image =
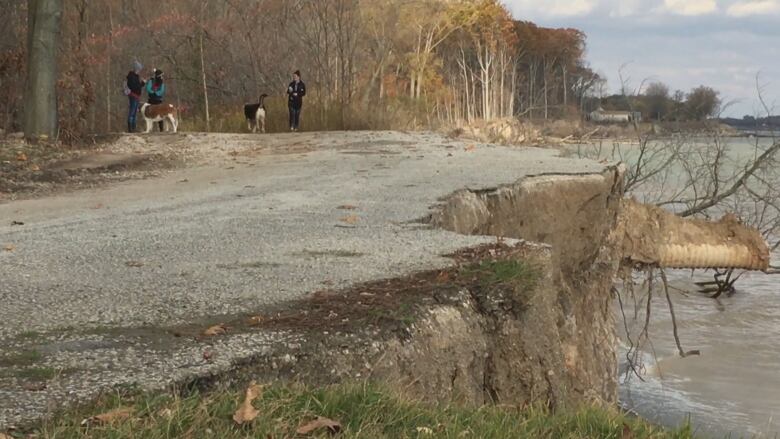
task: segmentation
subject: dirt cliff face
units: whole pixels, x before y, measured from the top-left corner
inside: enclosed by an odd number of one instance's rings
[[[524,180],[513,185],[480,192],[462,191],[450,198],[433,218],[434,224],[461,233],[502,236],[544,243],[550,246],[550,259],[546,267],[549,283],[536,294],[533,316],[526,316],[511,325],[516,337],[522,339],[524,334],[545,334],[545,346],[538,360],[552,366],[548,372],[552,393],[560,395],[556,400],[566,401],[595,398],[613,402],[616,396],[616,350],[613,315],[610,311],[612,282],[619,266],[621,237],[617,230],[623,189],[622,169],[613,168],[600,175],[564,176],[542,176]],[[524,367],[522,357],[515,356],[500,368]],[[538,315],[550,313],[547,319]]]
[[[513,185],[479,192],[463,191],[452,195],[431,215],[433,224],[459,233],[486,234],[509,238],[492,246],[468,250],[453,256],[453,268],[356,286],[349,291],[317,294],[283,312],[256,318],[256,325],[269,330],[292,332],[298,340],[241,366],[245,379],[291,379],[318,385],[366,378],[388,384],[416,399],[435,401],[449,400],[476,405],[488,403],[567,405],[595,401],[611,403],[617,399],[617,365],[613,315],[610,310],[612,282],[621,259],[617,218],[623,193],[621,169],[611,169],[599,175],[533,177]]]

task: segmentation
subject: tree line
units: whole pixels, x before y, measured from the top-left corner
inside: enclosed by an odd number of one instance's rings
[[[668,85],[661,82],[651,82],[639,93],[622,93],[601,98],[595,103],[591,103],[591,107],[599,105],[605,110],[612,111],[638,111],[642,113],[645,120],[660,121],[702,121],[719,115],[722,109],[723,103],[718,91],[710,87],[702,85],[694,88],[688,92],[678,90],[672,93]]]
[[[376,128],[481,118],[487,119],[520,115],[545,119],[578,112],[598,78],[585,61],[585,34],[575,29],[550,29],[514,19],[500,0],[197,0],[28,0],[7,4],[0,20],[5,31],[0,40],[0,128],[13,132],[24,128],[26,115],[58,108],[56,135],[62,138],[121,130],[127,103],[120,86],[134,59],[142,62],[149,73],[154,66],[166,72],[169,98],[192,128],[208,130],[239,129],[239,104],[254,101],[261,92],[272,94],[271,106],[284,104],[284,89],[293,70],[301,70],[309,87],[307,118],[311,129]],[[27,67],[36,56],[33,33],[37,10],[49,32],[56,33],[53,70],[56,80],[56,100],[35,103],[23,93],[31,78]],[[59,11],[59,16],[46,15],[46,7]]]
[[[166,72],[169,101],[178,107],[186,128],[222,131],[241,130],[240,105],[269,93],[270,129],[284,126],[284,91],[292,71],[301,70],[309,87],[305,117],[310,129],[397,128],[516,116],[543,119],[576,116],[601,105],[606,109],[640,111],[651,119],[672,120],[704,119],[716,113],[721,101],[716,91],[706,87],[672,94],[665,84],[655,83],[633,96],[603,96],[605,80],[592,70],[585,59],[586,35],[577,29],[546,28],[527,21],[515,20],[500,0],[172,0],[29,0],[9,3],[0,18],[4,32],[0,38],[0,129],[17,132],[33,122],[24,116],[54,110],[55,135],[65,139],[123,129],[127,103],[120,89],[134,59],[145,64],[147,76],[154,66]],[[29,83],[40,83],[47,73],[53,76],[56,94],[24,96]],[[49,31],[57,43],[48,46],[32,36],[33,31]],[[48,68],[28,69],[30,62],[52,56],[56,59]]]

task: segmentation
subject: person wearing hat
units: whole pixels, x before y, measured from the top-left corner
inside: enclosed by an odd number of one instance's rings
[[[146,90],[148,97],[147,102],[152,105],[162,104],[165,93],[165,85],[163,81],[163,72],[155,67],[153,77],[146,82]],[[164,122],[160,121],[158,124],[161,132],[164,132]]]
[[[301,79],[301,75],[300,71],[295,71],[293,74],[293,80],[288,87],[287,91],[288,97],[288,103],[290,126],[290,131],[298,131],[300,122],[300,116],[303,103],[303,98],[306,93],[305,85]]]
[[[127,124],[127,129],[130,134],[136,131],[137,114],[145,82],[141,79],[140,74],[143,68],[142,64],[136,60],[132,63],[130,72],[127,75],[123,93],[129,98],[129,106]]]

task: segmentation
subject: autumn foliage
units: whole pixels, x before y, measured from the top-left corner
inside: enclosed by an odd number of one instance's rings
[[[327,0],[305,1],[267,0],[171,0],[164,2],[149,0],[66,0],[59,60],[58,102],[61,138],[123,130],[127,101],[121,92],[123,81],[134,59],[144,63],[146,77],[154,66],[166,72],[168,101],[179,107],[185,129],[207,129],[227,131],[241,130],[240,107],[263,93],[269,94],[269,129],[282,128],[285,110],[284,90],[292,71],[300,69],[308,86],[305,120],[306,129],[415,127],[467,119],[521,116],[548,118],[576,112],[597,78],[584,61],[585,35],[576,29],[549,29],[515,19],[499,0]],[[4,32],[0,39],[0,129],[19,131],[24,107],[23,99],[26,44],[26,1],[12,2],[0,17]]]

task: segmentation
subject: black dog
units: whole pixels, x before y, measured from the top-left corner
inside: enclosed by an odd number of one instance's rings
[[[259,125],[262,133],[265,133],[265,125],[266,111],[264,107],[264,100],[267,96],[266,94],[262,94],[259,99],[259,103],[253,104],[246,104],[244,107],[244,111],[248,126],[248,129],[255,133]]]

